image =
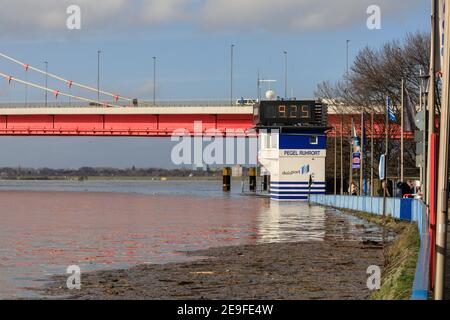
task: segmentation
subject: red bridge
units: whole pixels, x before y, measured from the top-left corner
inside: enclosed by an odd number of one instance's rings
[[[22,107],[10,108],[0,108],[0,136],[139,136],[162,137],[172,136],[183,130],[189,135],[252,135],[253,123],[253,106],[172,106],[150,107],[85,107],[51,107],[47,108],[37,107],[26,108]],[[341,115],[331,114],[328,116],[330,128],[329,136],[340,135],[341,125]],[[344,115],[344,136],[349,136],[351,128],[351,119],[353,116],[358,134],[361,133],[360,115]],[[384,115],[375,115],[374,138],[385,137]],[[390,124],[391,138],[396,139],[400,137],[400,129],[398,125]],[[371,137],[369,116],[365,120],[366,136]],[[194,127],[196,122],[201,122],[201,131]],[[405,138],[413,138],[412,133],[405,133]]]
[[[0,135],[7,136],[148,136],[156,137],[161,136],[170,136],[185,129],[191,135],[198,134],[203,135],[213,131],[218,132],[214,135],[236,132],[237,135],[248,134],[253,127],[252,118],[253,108],[240,106],[216,107],[184,107],[131,107],[117,108],[95,107],[80,107],[72,108],[68,107],[36,108],[0,108]],[[201,122],[201,133],[194,127],[196,122]]]

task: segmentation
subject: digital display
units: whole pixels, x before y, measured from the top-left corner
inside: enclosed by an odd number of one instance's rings
[[[254,123],[257,125],[321,125],[323,122],[323,113],[324,111],[321,104],[318,104],[314,101],[294,101],[262,101],[254,106]]]
[[[282,104],[277,106],[273,106],[274,110],[273,114],[273,118],[288,119],[296,119],[303,120],[307,119],[309,120],[313,118],[315,106],[306,105],[290,104]]]

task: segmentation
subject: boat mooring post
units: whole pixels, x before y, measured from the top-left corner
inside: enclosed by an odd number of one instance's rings
[[[308,205],[311,206],[311,188],[313,183],[313,179],[311,174],[309,177],[308,188]]]
[[[257,177],[256,173],[257,173],[256,167],[251,167],[248,172],[249,180],[249,190],[252,192],[256,192],[257,190]]]
[[[223,168],[223,191],[226,192],[230,192],[231,190],[231,169],[230,167],[227,167]]]
[[[262,187],[263,191],[268,191],[269,181],[270,176],[268,174],[264,174],[263,177],[263,182]]]

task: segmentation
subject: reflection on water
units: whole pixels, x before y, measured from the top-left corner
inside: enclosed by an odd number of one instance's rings
[[[361,242],[367,240],[379,242],[383,242],[383,231],[376,225],[356,217],[343,214],[333,209],[327,209],[317,206],[309,206],[303,203],[295,203],[289,202],[283,203],[275,202],[271,202],[261,208],[257,218],[258,222],[257,243],[297,242],[316,241],[356,241]],[[385,235],[385,241],[390,241],[395,236],[391,231]]]
[[[123,268],[143,263],[162,263],[188,260],[183,251],[219,246],[294,241],[323,241],[329,239],[358,240],[364,237],[364,230],[356,228],[361,221],[318,207],[308,208],[307,204],[293,203],[275,203],[263,198],[239,196],[239,183],[234,186],[234,193],[225,195],[220,191],[221,185],[218,181],[202,182],[120,182],[0,182],[0,241],[0,298],[30,297],[30,292],[23,287],[37,287],[50,274],[64,274],[67,266],[75,264],[85,271],[113,268]],[[380,231],[375,227],[373,236],[378,237]]]
[[[265,207],[261,211],[258,217],[258,243],[264,243],[285,242],[322,241],[325,237],[325,223],[326,217],[325,210],[320,207],[314,207],[308,208],[307,204],[271,202]]]

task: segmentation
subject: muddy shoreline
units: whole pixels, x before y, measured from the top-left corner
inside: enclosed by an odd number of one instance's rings
[[[81,280],[82,286],[81,290],[67,290],[66,285],[66,277],[55,276],[49,284],[38,292],[47,299],[98,299],[102,300],[119,299],[242,299],[308,300],[323,299],[369,299],[372,293],[366,286],[367,277],[366,270],[371,265],[383,266],[383,250],[379,243],[371,241],[326,241],[320,242],[268,244],[215,248],[186,253],[190,256],[203,257],[199,261],[184,263],[174,263],[162,265],[142,265],[123,270],[101,271],[83,274]]]

